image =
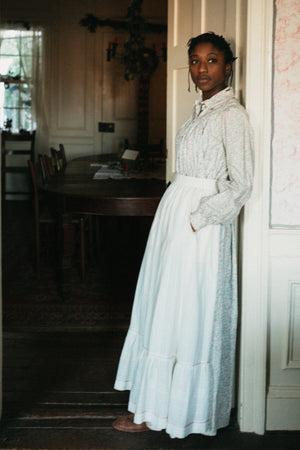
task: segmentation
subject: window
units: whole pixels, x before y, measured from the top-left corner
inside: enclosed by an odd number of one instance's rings
[[[5,30],[1,33],[0,56],[0,127],[16,132],[23,130],[31,131],[36,128],[35,117],[33,105],[33,88],[36,69],[38,64],[40,64],[41,43],[42,31]]]

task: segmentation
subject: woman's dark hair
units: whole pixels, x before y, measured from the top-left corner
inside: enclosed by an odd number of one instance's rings
[[[237,58],[233,56],[233,53],[230,47],[230,44],[226,41],[222,35],[218,35],[213,32],[208,32],[200,35],[196,37],[190,39],[187,44],[188,48],[188,55],[190,56],[197,45],[201,43],[210,43],[217,49],[224,52],[225,64],[231,63],[237,59]]]

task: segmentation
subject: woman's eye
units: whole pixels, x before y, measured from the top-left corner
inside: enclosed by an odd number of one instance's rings
[[[191,65],[193,65],[197,64],[198,60],[194,59],[192,60],[191,61]]]
[[[210,63],[216,63],[217,61],[217,59],[215,58],[211,58],[207,61]]]

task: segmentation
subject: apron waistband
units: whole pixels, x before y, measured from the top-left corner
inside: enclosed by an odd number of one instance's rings
[[[207,195],[212,195],[218,192],[217,185],[217,183],[215,179],[200,178],[196,177],[187,176],[179,174],[175,175],[174,183],[187,186],[198,188],[202,191]]]

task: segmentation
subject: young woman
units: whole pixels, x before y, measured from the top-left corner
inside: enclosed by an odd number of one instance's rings
[[[133,432],[164,429],[172,437],[183,438],[192,432],[215,436],[217,429],[228,426],[231,408],[237,317],[237,283],[234,221],[251,193],[253,168],[252,135],[246,112],[233,95],[232,89],[226,85],[232,71],[233,55],[229,45],[224,38],[213,33],[205,33],[190,40],[188,44],[189,68],[195,87],[201,91],[200,98],[195,103],[192,115],[179,130],[176,141],[176,178],[166,191],[157,210],[152,226],[138,280],[130,325],[121,356],[114,389],[131,391],[128,408],[132,414],[118,418],[113,425],[118,430]]]

